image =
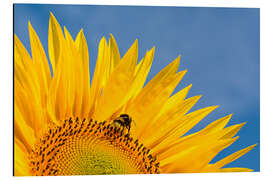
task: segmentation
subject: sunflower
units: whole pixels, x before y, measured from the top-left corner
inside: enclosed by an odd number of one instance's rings
[[[29,22],[29,32],[31,48],[31,57],[16,35],[14,35],[14,89],[14,173],[17,176],[112,174],[180,173],[189,172],[227,172],[252,171],[251,169],[238,167],[232,168],[222,168],[226,165],[240,157],[252,149],[256,145],[253,145],[234,153],[215,163],[209,163],[217,154],[237,140],[236,134],[245,123],[226,126],[232,115],[226,116],[213,122],[201,130],[193,134],[184,135],[194,126],[218,106],[211,106],[192,112],[188,112],[202,96],[186,97],[191,85],[172,95],[175,88],[185,74],[186,70],[177,72],[181,57],[178,57],[157,74],[150,82],[144,85],[154,57],[154,47],[145,54],[141,61],[137,64],[138,54],[138,44],[137,39],[121,59],[117,44],[112,34],[107,44],[106,38],[102,38],[99,44],[95,71],[90,85],[89,59],[88,48],[82,29],[74,41],[68,31],[64,26],[64,33],[53,14],[50,14],[48,38],[48,46],[49,62],[38,36]]]

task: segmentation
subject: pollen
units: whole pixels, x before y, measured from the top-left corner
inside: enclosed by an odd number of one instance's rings
[[[106,121],[100,122],[85,119],[71,118],[64,121],[61,125],[50,128],[46,134],[36,144],[29,157],[31,170],[32,175],[79,175],[102,174],[144,174],[159,173],[159,162],[157,162],[156,157],[151,154],[151,150],[146,147],[136,139],[135,140],[128,134],[123,133],[120,128]]]

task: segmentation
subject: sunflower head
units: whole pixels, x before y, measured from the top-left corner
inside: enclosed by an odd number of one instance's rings
[[[74,41],[65,26],[63,32],[55,17],[51,13],[49,22],[48,43],[49,60],[37,35],[29,21],[29,33],[31,48],[31,57],[17,36],[14,37],[14,55],[15,73],[14,77],[15,95],[14,111],[15,115],[15,164],[14,171],[16,176],[49,175],[119,174],[171,173],[190,172],[215,172],[238,171],[252,171],[246,168],[223,168],[224,166],[238,158],[252,149],[254,145],[250,146],[231,155],[213,164],[209,162],[221,151],[232,144],[237,139],[236,134],[244,124],[239,124],[225,127],[232,115],[226,116],[213,122],[203,129],[193,134],[184,135],[207,115],[217,108],[217,106],[211,106],[189,113],[190,110],[202,96],[186,97],[191,85],[172,95],[175,88],[185,74],[186,70],[177,72],[180,61],[180,55],[162,70],[149,82],[145,86],[145,82],[153,60],[155,48],[150,49],[138,63],[138,41],[136,40],[126,53],[121,58],[115,38],[111,35],[108,43],[104,37],[100,41],[95,70],[90,85],[89,58],[87,42],[81,29]]]

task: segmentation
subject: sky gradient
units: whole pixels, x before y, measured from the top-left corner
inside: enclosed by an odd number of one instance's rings
[[[238,134],[240,138],[232,145],[220,153],[213,161],[214,162],[232,153],[252,144],[259,143],[254,149],[226,167],[246,167],[259,171],[260,119],[259,80],[260,51],[259,46],[259,26],[260,10],[256,8],[208,8],[176,7],[145,7],[123,6],[59,5],[52,5],[16,4],[14,8],[14,31],[30,53],[30,46],[28,34],[28,22],[29,20],[37,33],[47,53],[49,12],[53,13],[61,25],[65,25],[73,37],[83,28],[88,44],[90,56],[90,70],[92,76],[96,59],[99,40],[104,36],[108,39],[110,34],[113,34],[118,44],[122,57],[137,37],[139,44],[139,60],[143,57],[146,51],[151,49],[154,44],[156,48],[154,61],[148,77],[147,82],[156,74],[179,55],[181,56],[180,70],[188,69],[187,73],[174,92],[176,92],[192,83],[192,87],[187,97],[202,94],[203,96],[191,111],[211,105],[219,105],[220,107],[209,115],[188,133],[196,132],[211,122],[226,115],[232,113],[233,115],[229,125],[245,122],[247,123]]]

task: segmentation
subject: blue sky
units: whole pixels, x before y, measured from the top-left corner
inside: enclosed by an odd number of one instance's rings
[[[114,34],[122,56],[137,37],[139,44],[139,59],[155,44],[156,51],[153,65],[147,80],[148,81],[171,61],[181,54],[180,70],[188,69],[188,72],[176,89],[176,92],[192,83],[193,85],[188,97],[200,94],[204,95],[191,111],[211,105],[221,106],[192,129],[190,133],[194,132],[204,127],[210,122],[229,114],[233,113],[232,119],[228,125],[244,122],[248,123],[239,131],[240,138],[231,146],[219,154],[213,161],[214,162],[234,152],[252,144],[258,143],[257,147],[247,154],[226,167],[242,167],[253,168],[256,172],[260,170],[259,159],[260,127],[259,74],[260,57],[259,50],[259,26],[260,10],[255,8],[224,8],[158,7],[112,6],[62,5],[52,5],[16,4],[14,10],[14,31],[30,52],[30,45],[28,35],[28,27],[27,23],[29,20],[38,34],[42,43],[47,52],[47,43],[49,12],[53,13],[61,25],[65,25],[73,37],[83,28],[89,47],[91,74],[94,70],[94,66],[97,55],[97,48],[99,40],[104,36],[108,39],[110,33]]]

